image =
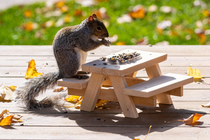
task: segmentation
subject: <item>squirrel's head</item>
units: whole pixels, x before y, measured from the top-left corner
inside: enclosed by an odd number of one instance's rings
[[[109,37],[109,34],[103,22],[99,20],[95,14],[91,15],[93,16],[89,16],[88,21],[88,25],[90,28],[93,36],[95,36],[99,38],[100,39],[104,39],[105,37]]]

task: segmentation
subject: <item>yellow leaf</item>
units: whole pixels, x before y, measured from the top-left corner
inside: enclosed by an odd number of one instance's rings
[[[138,9],[138,10],[134,12],[130,12],[130,16],[133,18],[140,18],[141,19],[145,17],[145,10],[142,8]]]
[[[69,9],[69,7],[65,5],[61,7],[61,11],[64,13],[68,11]]]
[[[37,72],[35,65],[36,65],[35,62],[35,61],[33,58],[28,64],[28,68],[25,75],[25,79],[27,79],[37,77],[41,75],[43,74]]]
[[[28,18],[32,16],[32,12],[29,10],[28,10],[24,12],[25,17],[26,17]]]
[[[210,17],[210,11],[206,10],[204,10],[203,13],[204,16],[209,17]]]
[[[67,95],[65,99],[66,101],[70,102],[74,102],[75,103],[81,99],[80,96],[71,95]]]
[[[11,85],[9,88],[13,91],[15,91],[15,90],[17,87],[18,86]]]
[[[125,45],[125,42],[121,41],[119,42],[117,42],[116,45]]]
[[[12,121],[14,115],[9,115],[11,116],[8,116],[5,118],[1,120],[0,125],[0,126],[4,126],[11,125]]]
[[[64,0],[56,2],[56,6],[57,8],[61,8],[63,5],[64,7],[65,1]]]
[[[99,99],[98,100],[96,104],[96,107],[99,107],[99,110],[100,109],[104,109],[102,108],[101,108],[100,107],[104,105],[108,102],[107,100]]]
[[[201,79],[203,78],[203,75],[199,75],[201,74],[200,69],[192,69],[190,65],[188,68],[188,76],[193,76],[194,78],[194,82],[198,82],[202,80]]]
[[[70,16],[66,15],[64,18],[64,22],[67,23],[73,20],[72,19]]]

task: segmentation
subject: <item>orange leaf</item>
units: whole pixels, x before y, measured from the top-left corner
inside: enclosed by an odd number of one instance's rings
[[[28,10],[24,12],[25,17],[26,17],[28,18],[32,16],[32,12],[29,10]]]
[[[121,41],[119,42],[117,42],[116,45],[125,45],[125,42]]]
[[[145,17],[145,10],[142,8],[138,9],[138,10],[134,12],[130,12],[130,16],[133,18],[140,18],[141,19]]]
[[[26,29],[24,30],[31,31],[33,30],[33,23],[31,22],[27,22],[29,23],[26,23],[22,26]]]
[[[193,114],[192,114],[189,118],[182,120],[185,124],[186,125],[195,125],[202,115],[202,114],[195,113]]]
[[[9,115],[11,116],[8,116],[5,118],[0,122],[0,126],[4,126],[11,125],[12,121],[14,115]]]
[[[63,1],[60,1],[56,2],[56,6],[57,8],[61,8],[63,5],[64,7],[65,1],[61,0]]]
[[[35,65],[36,65],[35,62],[35,60],[33,59],[29,62],[27,71],[25,75],[25,79],[37,77],[41,75],[43,74],[37,72]]]

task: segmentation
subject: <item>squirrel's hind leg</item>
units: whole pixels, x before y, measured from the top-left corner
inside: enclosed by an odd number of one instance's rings
[[[63,78],[69,78],[73,76],[78,72],[80,65],[80,61],[78,57],[75,53],[73,49],[60,49],[55,51],[55,57],[59,68],[60,74],[61,74]]]

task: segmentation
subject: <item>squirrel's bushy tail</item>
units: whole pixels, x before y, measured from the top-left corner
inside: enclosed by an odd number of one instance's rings
[[[58,79],[60,79],[60,75],[59,72],[52,72],[42,75],[44,76],[38,77],[31,79],[25,83],[24,87],[21,87],[21,88],[17,90],[17,95],[18,93],[19,97],[23,99],[23,101],[28,109],[36,107],[39,107],[39,103],[37,103],[36,99],[35,101],[35,97],[39,95],[40,93],[44,91],[48,88],[50,88],[56,85]]]

